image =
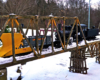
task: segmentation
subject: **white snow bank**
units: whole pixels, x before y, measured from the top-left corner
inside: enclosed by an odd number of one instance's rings
[[[12,80],[17,80],[17,79],[20,75],[21,74],[16,72],[18,67],[18,66],[22,66],[19,64],[14,66],[8,67],[7,68],[7,80],[11,80],[9,79],[12,78]]]
[[[87,67],[89,68],[88,70],[88,74],[84,74],[76,73],[69,72],[69,68],[68,70],[70,59],[69,61],[70,53],[71,52],[64,52],[66,53],[56,55],[54,56],[49,57],[33,61],[27,62],[24,66],[23,64],[21,71],[22,69],[22,80],[100,80],[100,64],[96,63],[95,62],[95,58],[88,58],[87,61]],[[7,68],[9,71],[8,77],[13,74],[16,73],[17,66],[16,68],[14,67],[13,66],[11,71],[11,68]],[[7,79],[9,80],[9,78]],[[15,80],[14,78],[13,80]],[[17,78],[17,75],[16,76]]]

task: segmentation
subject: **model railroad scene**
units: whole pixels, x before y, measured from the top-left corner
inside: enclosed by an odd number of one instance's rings
[[[14,32],[15,38],[14,36],[15,40],[15,47],[16,45],[15,51],[16,49],[15,54],[27,53],[28,52],[32,52],[31,48],[29,46],[31,45],[35,51],[37,48],[41,51],[42,48],[48,48],[48,47],[53,45],[53,47],[58,48],[62,46],[63,46],[64,49],[64,45],[62,44],[67,44],[67,42],[70,46],[73,42],[76,42],[74,41],[80,42],[85,38],[87,40],[95,40],[96,36],[99,35],[99,29],[96,29],[93,25],[93,28],[91,29],[87,29],[87,25],[83,24],[76,24],[76,22],[73,26],[73,24],[69,26],[66,25],[62,27],[62,24],[60,23],[56,24],[55,19],[54,21],[53,19],[54,23],[52,23],[51,30],[52,31],[51,34],[53,35],[46,35],[48,31],[48,29],[50,26],[52,19],[47,23],[49,23],[47,27],[48,28],[46,28],[41,31],[46,34],[44,34],[40,35],[42,34],[38,32],[42,30],[40,30],[36,31],[35,32],[39,35],[35,36],[37,35],[33,36],[30,36],[24,37],[28,39],[24,39],[23,35],[22,34],[21,30],[20,29],[20,33],[16,32]],[[1,37],[0,38],[1,44],[2,44],[1,48],[1,52],[0,57],[4,57],[11,56],[12,54],[12,44],[11,40],[12,36],[11,35],[11,31],[9,32],[10,31],[2,33]],[[9,30],[9,28],[6,28],[5,31]],[[23,34],[27,34],[28,30],[27,28],[26,33]],[[20,24],[16,21],[18,20],[15,20],[17,24]],[[76,35],[76,29],[77,27],[77,31],[78,31]],[[6,50],[8,46],[8,51],[5,50],[6,47]],[[76,21],[78,19],[76,16]],[[32,33],[34,33],[34,31],[33,29]],[[25,51],[23,52],[23,51],[25,47]],[[53,24],[54,24],[56,25],[53,26]],[[56,26],[56,28],[53,27]],[[75,19],[75,18],[71,18],[74,19]],[[19,50],[21,51],[16,51]],[[14,15],[13,13],[12,15]],[[36,15],[35,17],[37,17]],[[52,18],[51,16],[50,18]],[[80,27],[81,25],[81,29]],[[82,29],[82,33],[81,31]],[[13,26],[13,23],[12,24]],[[22,27],[21,28],[22,30]],[[77,38],[79,39],[76,39]]]
[[[10,0],[5,1],[7,2],[1,1],[0,2],[1,6],[0,7],[1,12],[0,13],[0,66],[0,80],[81,80],[79,79],[86,80],[98,80],[100,79],[99,75],[100,53],[100,34],[99,30],[100,26],[98,14],[95,12],[99,13],[99,3],[98,5],[98,9],[92,9],[94,8],[90,6],[90,0],[88,4],[85,0],[67,0],[64,2],[60,1],[46,0],[48,1],[43,0],[39,1],[40,0],[33,0],[33,3],[31,0],[19,1],[19,2],[15,0],[14,1]],[[94,12],[91,15],[90,17],[90,10]],[[20,5],[26,5],[22,8],[23,6]],[[95,17],[93,14],[96,14]]]
[[[12,65],[21,63],[22,64],[27,62],[33,60],[46,57],[49,56],[59,54],[67,51],[71,51],[70,62],[71,60],[70,64],[69,71],[87,74],[87,69],[88,69],[86,65],[86,56],[85,51],[89,52],[88,56],[92,57],[97,56],[96,62],[97,61],[99,61],[99,43],[100,45],[99,39],[98,39],[95,37],[99,35],[99,29],[97,29],[94,27],[90,29],[87,29],[87,25],[83,24],[80,24],[78,17],[65,17],[47,16],[26,16],[26,18],[29,18],[31,22],[34,21],[35,29],[30,29],[32,34],[31,35],[33,36],[26,36],[28,32],[29,29],[27,28],[30,26],[27,27],[26,32],[22,26],[18,21],[20,18],[24,20],[24,16],[18,16],[12,13],[12,14],[4,16],[5,17],[9,18],[4,25],[4,27],[1,31],[1,36],[0,38],[1,42],[0,53],[0,57],[8,58],[11,56],[13,56],[13,62],[9,60],[9,61],[1,62],[0,68],[2,69],[4,68]],[[38,27],[38,19],[42,19],[40,20],[46,19],[43,21],[48,21],[46,27],[39,30]],[[74,23],[70,25],[65,25],[66,19],[70,19],[74,20]],[[29,54],[31,53],[34,55],[32,55],[27,58],[18,59],[15,57],[20,56],[25,56]],[[45,52],[44,54],[44,50],[48,49],[48,47],[50,48],[51,46],[51,52]],[[90,40],[94,40],[94,42],[88,43],[86,42]],[[10,22],[11,22],[11,27],[7,27]],[[63,23],[64,24],[60,23],[60,19],[62,19]],[[17,26],[18,27],[14,27],[14,21]],[[83,44],[79,44],[83,42],[81,41],[84,41]],[[75,44],[73,46],[73,43],[77,43]],[[69,47],[71,45],[74,47]],[[77,60],[79,62],[76,64]],[[17,30],[18,28],[19,30],[19,31]],[[49,33],[49,35],[46,34]],[[80,64],[81,62],[82,64],[82,65]],[[46,20],[47,19],[49,20]]]

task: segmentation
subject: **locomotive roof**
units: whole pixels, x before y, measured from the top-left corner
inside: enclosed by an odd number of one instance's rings
[[[87,25],[85,24],[80,24],[82,28],[83,27],[87,27]],[[79,24],[78,25],[79,27]]]
[[[85,24],[80,24],[82,28],[83,27],[87,27],[87,25]],[[67,26],[67,25],[64,27],[72,27],[73,25],[72,23],[71,26]],[[78,25],[79,27],[79,24]]]

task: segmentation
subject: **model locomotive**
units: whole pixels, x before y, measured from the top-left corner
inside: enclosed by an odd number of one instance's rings
[[[96,29],[93,25],[92,29],[87,29],[87,25],[83,24],[80,24],[83,31],[84,35],[87,40],[90,39],[95,39],[95,38],[99,33],[99,29]],[[65,29],[65,39],[66,41],[65,42],[67,43],[67,40],[71,31],[71,29],[73,25],[67,26],[66,24]],[[69,41],[69,45],[70,44],[74,41],[76,40],[76,26],[75,26],[72,33],[71,37]],[[59,40],[57,32],[55,32],[55,36],[54,47],[61,47],[60,40]],[[36,36],[31,36],[29,37],[28,38],[29,42],[31,43],[33,47],[36,47]],[[51,45],[51,36],[46,36],[46,41],[45,39],[44,47],[46,47],[46,48]],[[62,42],[64,41],[63,38],[63,32],[61,24],[58,24],[58,29]],[[78,41],[82,41],[83,39],[82,33],[79,27],[79,24],[78,27]],[[40,47],[42,43],[43,39],[43,37],[45,36],[42,35],[38,36],[38,44],[39,42],[38,46]],[[27,43],[24,39],[24,43],[23,41],[25,47],[29,45]]]

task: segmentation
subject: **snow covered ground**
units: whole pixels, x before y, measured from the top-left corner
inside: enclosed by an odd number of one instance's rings
[[[22,73],[22,80],[100,80],[100,64],[99,64],[95,62],[95,58],[88,58],[87,61],[87,67],[89,68],[88,70],[88,74],[84,74],[76,73],[69,72],[68,66],[69,68],[69,62],[70,52],[65,52],[65,53],[49,57],[33,61],[29,62],[28,62],[24,65],[23,65],[21,69]],[[20,74],[18,73],[16,73],[17,67],[17,66],[21,66],[20,65],[16,65],[16,66],[9,67],[7,68],[8,80],[10,80],[11,76],[13,80],[16,80]]]

